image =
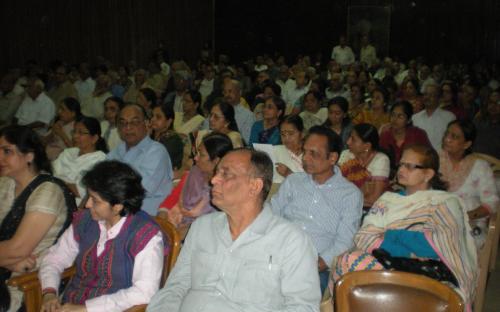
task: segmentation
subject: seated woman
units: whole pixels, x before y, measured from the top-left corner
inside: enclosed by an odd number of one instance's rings
[[[116,148],[122,141],[119,134],[117,126],[117,118],[118,114],[125,104],[121,98],[113,96],[106,99],[104,103],[104,120],[100,122],[102,136],[106,143],[110,151]]]
[[[105,161],[97,164],[83,176],[83,182],[89,195],[85,210],[79,211],[75,216],[71,225],[43,259],[39,271],[43,297],[42,311],[123,311],[135,305],[148,303],[153,294],[158,290],[163,266],[163,259],[168,249],[159,227],[148,214],[140,210],[146,192],[141,184],[141,176],[128,165],[117,161]],[[59,287],[61,273],[75,262],[76,273],[64,292],[60,300],[57,291]]]
[[[390,170],[390,162],[388,156],[379,151],[379,138],[377,130],[373,125],[367,124],[359,124],[354,126],[350,136],[347,142],[349,149],[342,152],[339,158],[338,164],[342,172],[343,176],[360,188],[364,196],[364,207],[370,207],[380,197],[387,187]]]
[[[265,100],[262,115],[263,113],[263,120],[257,121],[252,126],[249,145],[256,143],[277,145],[281,143],[281,140],[279,130],[279,124],[281,119],[283,118],[286,107],[285,102],[279,97],[273,96]]]
[[[201,143],[203,137],[207,134],[213,131],[225,134],[231,139],[234,148],[238,148],[243,146],[243,142],[236,123],[235,116],[234,107],[226,102],[222,98],[214,99],[214,105],[211,107],[208,119],[209,125],[209,130],[200,130],[196,138],[196,147]]]
[[[342,150],[347,149],[347,141],[351,133],[353,125],[350,119],[348,114],[349,106],[348,102],[343,96],[339,96],[331,99],[328,103],[328,118],[323,125],[330,128],[341,137],[343,145]]]
[[[301,117],[297,115],[289,115],[281,122],[280,127],[281,140],[283,144],[275,146],[274,153],[276,163],[275,172],[273,176],[273,183],[282,183],[285,178],[289,175],[296,172],[303,172],[304,170],[302,164],[304,128]]]
[[[327,120],[328,116],[328,112],[327,108],[321,107],[322,96],[320,92],[310,90],[305,94],[304,99],[303,111],[299,115],[302,119],[304,124],[304,128],[308,131],[312,127],[317,125],[321,125]]]
[[[466,217],[461,206],[461,202],[456,195],[442,191],[445,186],[439,177],[439,156],[430,146],[414,145],[404,149],[397,176],[400,184],[405,188],[402,194],[387,192],[374,204],[354,238],[354,250],[346,253],[336,258],[335,270],[332,270],[334,282],[347,272],[374,269],[379,270],[385,268],[371,253],[376,249],[382,248],[392,257],[427,259],[433,259],[441,262],[440,271],[443,276],[448,275],[450,281],[455,279],[457,289],[470,309],[476,284],[477,272],[477,254]]]
[[[465,205],[464,210],[468,215],[476,245],[479,249],[484,244],[487,232],[487,220],[490,215],[496,211],[499,202],[499,198],[493,173],[489,165],[486,161],[474,158],[471,154],[476,135],[476,131],[472,122],[468,121],[460,121],[456,120],[451,122],[448,126],[443,139],[443,150],[439,153],[440,159],[440,171],[444,180],[448,183],[448,191],[454,193],[463,199]]]
[[[65,148],[72,147],[71,133],[73,129],[75,121],[81,116],[80,105],[76,99],[71,97],[66,97],[59,105],[57,119],[53,124],[48,135],[44,137],[46,148],[46,152],[48,157],[51,161],[57,158],[59,155]]]
[[[151,88],[141,88],[138,93],[136,103],[140,105],[144,108],[149,118],[152,114],[152,110],[155,105],[156,105],[157,101],[157,97],[155,91]]]
[[[86,195],[86,191],[81,182],[83,175],[98,162],[103,161],[106,157],[108,150],[105,142],[101,135],[100,124],[97,119],[90,117],[81,117],[75,124],[73,132],[73,137],[74,147],[65,149],[53,163],[54,175],[64,181],[76,197],[77,205]]]
[[[183,112],[176,112],[174,122],[174,129],[179,133],[188,136],[198,131],[204,120],[202,113],[201,106],[201,95],[198,91],[194,90],[187,90],[183,97],[182,106]]]
[[[228,136],[224,134],[214,132],[204,136],[195,157],[195,164],[190,170],[188,175],[184,175],[182,180],[160,206],[158,212],[159,217],[168,218],[170,222],[177,226],[182,230],[187,230],[187,228],[194,220],[198,216],[215,211],[210,202],[210,181],[214,173],[214,169],[222,157],[233,148],[232,143]]]
[[[406,78],[402,84],[402,94],[401,99],[409,102],[412,106],[414,115],[424,109],[424,105],[422,96],[420,94],[420,87],[419,83],[417,79]]]
[[[172,106],[169,104],[163,103],[153,107],[151,122],[151,138],[163,144],[167,150],[169,154],[174,172],[174,180],[180,178],[183,172],[184,166],[184,161],[189,155],[191,145],[187,143],[188,139],[182,136],[173,129],[173,125],[175,116]]]
[[[0,268],[0,311],[17,311],[22,302],[22,292],[13,288],[6,289],[5,281],[12,275],[18,275],[36,268],[38,263],[36,259],[42,256],[71,222],[71,217],[76,208],[73,196],[64,183],[51,175],[51,167],[40,138],[33,130],[24,126],[9,126],[0,130]]]
[[[380,137],[380,147],[389,156],[391,163],[391,178],[395,173],[401,157],[402,152],[406,146],[416,144],[431,146],[425,131],[412,125],[411,119],[413,114],[413,106],[407,101],[399,101],[394,104],[391,109],[390,120],[390,124],[382,130]]]
[[[361,123],[368,123],[374,125],[378,130],[385,124],[389,123],[390,119],[389,115],[386,111],[386,108],[389,95],[387,91],[383,87],[379,87],[372,91],[371,98],[371,104],[369,108],[362,111],[360,117],[355,120]]]

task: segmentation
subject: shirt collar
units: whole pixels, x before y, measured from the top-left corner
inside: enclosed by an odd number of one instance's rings
[[[143,139],[136,145],[128,149],[128,151],[135,150],[135,149],[139,150],[143,150],[147,149],[152,142],[152,140],[147,134],[144,139]],[[124,143],[124,149],[126,153],[127,151],[127,146],[125,142]]]
[[[125,222],[127,218],[125,217],[121,217],[119,221],[109,229],[106,229],[105,223],[106,222],[102,220],[98,221],[99,227],[101,231],[105,231],[107,235],[107,240],[112,239],[116,237],[119,233]]]
[[[322,184],[318,184],[312,177],[313,176],[309,174],[307,175],[311,183],[318,187],[331,187],[338,183],[341,178],[342,175],[338,166],[336,164],[333,169],[334,173],[329,179]]]

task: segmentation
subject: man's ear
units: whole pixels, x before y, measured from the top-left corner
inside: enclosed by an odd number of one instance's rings
[[[330,152],[329,155],[329,159],[332,165],[335,165],[337,162],[339,157],[339,153],[335,152]]]
[[[264,183],[262,178],[253,178],[251,183],[251,187],[250,194],[253,196],[259,195],[262,192],[263,186]]]

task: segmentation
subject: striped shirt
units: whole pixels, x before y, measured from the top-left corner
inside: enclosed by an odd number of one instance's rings
[[[339,168],[335,166],[334,175],[323,184],[317,184],[308,173],[295,173],[287,177],[280,187],[278,193],[273,196],[271,200],[272,211],[299,226],[309,235],[321,258],[330,266],[334,257],[350,249],[353,245],[353,238],[359,227],[362,213],[363,196],[357,187],[342,176]]]

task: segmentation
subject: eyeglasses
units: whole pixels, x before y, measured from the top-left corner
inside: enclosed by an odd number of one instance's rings
[[[118,123],[118,127],[123,128],[125,128],[130,127],[135,128],[143,124],[144,120],[136,120],[128,121],[120,120]]]
[[[398,165],[398,168],[404,167],[406,169],[410,171],[412,171],[416,169],[425,169],[427,168],[421,165],[413,164],[404,162],[400,162]]]

